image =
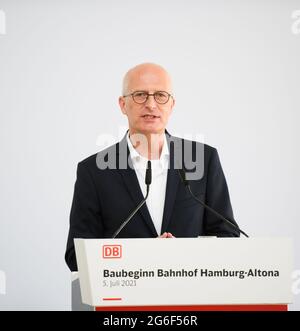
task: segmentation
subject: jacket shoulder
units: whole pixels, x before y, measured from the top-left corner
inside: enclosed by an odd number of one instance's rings
[[[204,149],[204,152],[207,154],[211,154],[217,152],[217,149],[214,147],[209,145],[202,142],[197,141],[193,140],[186,139],[179,137],[174,136],[170,136],[170,141],[174,141],[176,143],[184,144],[188,145],[191,144],[192,146],[196,146]]]
[[[100,158],[105,159],[106,157],[107,156],[112,153],[115,153],[118,148],[119,144],[120,143],[116,143],[94,154],[89,156],[82,160],[78,163],[78,167],[85,168],[95,168],[97,165],[97,159]]]

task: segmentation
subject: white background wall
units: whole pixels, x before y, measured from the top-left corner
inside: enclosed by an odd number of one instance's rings
[[[0,2],[6,18],[6,34],[0,35],[0,268],[6,275],[6,295],[0,295],[0,309],[70,309],[70,274],[64,262],[64,255],[68,226],[68,222],[77,162],[102,148],[96,144],[98,135],[111,134],[118,140],[127,123],[118,107],[117,99],[120,93],[122,76],[130,66],[146,61],[156,62],[166,67],[173,77],[177,104],[168,128],[171,133],[181,136],[203,134],[207,143],[218,148],[229,186],[236,219],[242,228],[252,236],[292,236],[295,242],[295,269],[300,269],[300,203],[300,156],[299,110],[300,98],[300,34],[292,34],[292,13],[300,8],[300,1],[229,1],[169,0],[51,1],[8,0]],[[300,309],[300,295],[296,295],[292,309]]]

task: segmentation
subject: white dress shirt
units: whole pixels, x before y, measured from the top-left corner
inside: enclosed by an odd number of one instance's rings
[[[161,232],[165,200],[167,178],[169,161],[169,152],[165,134],[164,139],[162,151],[159,160],[151,160],[152,176],[152,181],[150,187],[149,194],[146,203],[148,209],[154,225],[159,236]],[[144,197],[146,196],[146,191],[145,176],[147,165],[148,159],[140,155],[137,151],[133,146],[129,138],[129,132],[127,135],[127,142],[129,149],[132,162],[134,168],[139,182],[140,187]]]

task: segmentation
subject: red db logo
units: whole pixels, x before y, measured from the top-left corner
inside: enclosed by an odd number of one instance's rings
[[[103,258],[121,258],[122,256],[122,246],[120,245],[103,245]]]

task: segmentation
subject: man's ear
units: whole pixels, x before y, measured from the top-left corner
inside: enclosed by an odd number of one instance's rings
[[[119,98],[119,105],[122,112],[122,113],[126,115],[127,113],[126,114],[126,109],[125,98],[121,96]]]
[[[172,100],[173,104],[172,102],[172,109],[175,105],[175,99],[173,97]]]
[[[175,105],[175,99],[172,98],[171,112],[170,113],[174,112],[173,111],[173,109]]]

